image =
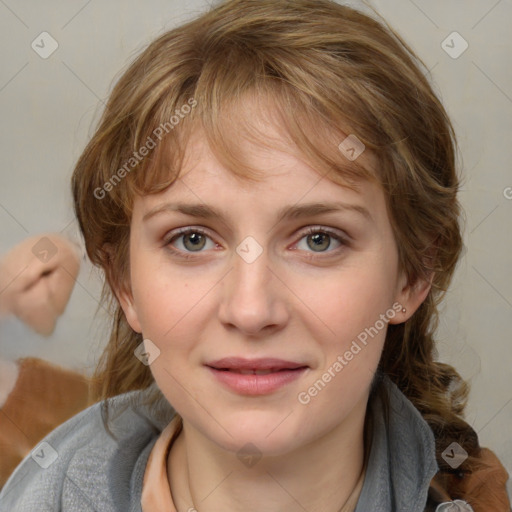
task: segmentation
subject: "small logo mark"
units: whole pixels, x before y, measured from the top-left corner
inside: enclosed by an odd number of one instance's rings
[[[512,200],[512,187],[506,187],[503,192],[504,197],[509,200]]]
[[[45,442],[41,442],[32,450],[31,455],[32,458],[41,468],[46,469],[58,458],[58,453],[49,443]]]
[[[453,59],[459,58],[467,49],[469,45],[467,41],[458,32],[454,31],[445,38],[441,44],[441,46],[446,53]]]
[[[442,454],[443,459],[454,469],[458,468],[468,457],[468,454],[464,448],[456,442],[452,442],[444,451]]]
[[[249,468],[254,467],[258,463],[262,456],[262,452],[252,443],[247,443],[237,452],[237,456],[241,462]]]
[[[252,236],[248,236],[239,244],[236,250],[240,257],[249,264],[254,262],[263,252],[263,248],[261,246]]]
[[[57,246],[47,237],[42,237],[32,248],[32,252],[42,263],[46,263],[57,254],[58,250]]]
[[[446,502],[441,504],[436,508],[436,512],[474,512],[474,509],[465,501],[457,499],[451,502]]]
[[[46,59],[50,57],[58,48],[58,42],[47,32],[45,31],[40,34],[32,41],[31,46],[32,48],[41,58]]]
[[[145,365],[148,366],[152,364],[160,354],[160,350],[150,339],[146,339],[141,342],[134,351],[134,355]]]
[[[357,159],[364,151],[366,147],[362,141],[354,134],[350,134],[339,144],[338,148],[344,155],[348,160],[353,161]]]

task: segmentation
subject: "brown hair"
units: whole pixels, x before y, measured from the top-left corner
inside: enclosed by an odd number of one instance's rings
[[[389,376],[418,409],[435,432],[438,458],[455,434],[472,430],[462,419],[468,392],[467,385],[452,366],[435,361],[434,333],[438,322],[438,307],[450,283],[462,248],[455,136],[450,120],[428,81],[422,61],[386,23],[330,0],[235,0],[223,2],[206,13],[160,36],[132,63],[114,87],[97,130],[76,165],[72,182],[76,212],[90,259],[105,271],[106,280],[103,297],[113,307],[113,329],[96,373],[98,397],[104,399],[128,391],[148,388],[153,381],[150,371],[132,354],[143,338],[130,328],[112,290],[128,287],[130,214],[135,194],[149,194],[164,190],[178,177],[187,142],[194,128],[201,126],[217,158],[234,173],[253,181],[259,173],[246,164],[232,134],[243,133],[243,116],[229,115],[242,110],[248,93],[257,98],[310,163],[334,181],[356,188],[358,179],[374,180],[382,185],[399,253],[399,264],[411,282],[432,276],[432,287],[425,301],[407,322],[389,327],[378,371]],[[354,134],[376,156],[380,166],[375,172],[345,157],[337,146],[348,134]],[[156,145],[143,160],[133,156],[151,140]],[[259,137],[246,129],[245,136]]]

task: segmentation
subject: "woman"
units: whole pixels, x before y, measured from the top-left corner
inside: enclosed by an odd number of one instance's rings
[[[203,15],[161,36],[135,60],[114,88],[98,128],[78,162],[72,179],[75,207],[90,259],[106,272],[105,296],[114,309],[113,331],[96,376],[100,402],[46,437],[41,459],[53,460],[42,473],[30,459],[20,466],[0,496],[0,509],[28,510],[37,503],[64,510],[289,511],[337,511],[510,510],[505,488],[506,473],[495,459],[489,464],[463,414],[468,388],[453,367],[434,361],[434,334],[439,303],[450,282],[461,251],[454,134],[449,119],[422,72],[414,54],[394,32],[366,15],[329,1],[236,0],[224,2]],[[472,484],[488,472],[478,497]]]

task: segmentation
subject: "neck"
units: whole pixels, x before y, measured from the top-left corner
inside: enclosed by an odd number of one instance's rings
[[[277,456],[265,456],[253,464],[243,465],[235,453],[224,450],[184,421],[183,430],[174,443],[168,457],[168,477],[173,499],[177,512],[211,512],[221,510],[252,512],[264,510],[268,512],[303,512],[307,510],[321,510],[325,512],[348,512],[354,510],[361,489],[364,460],[364,425],[367,401],[363,401],[354,408],[344,422],[308,444],[288,453]]]

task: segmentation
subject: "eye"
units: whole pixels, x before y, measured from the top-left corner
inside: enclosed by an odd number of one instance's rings
[[[200,253],[204,249],[213,249],[218,246],[206,232],[200,228],[194,227],[181,228],[164,239],[165,246],[173,253],[184,258],[189,258],[194,257],[192,253]],[[336,232],[328,228],[318,227],[312,227],[300,234],[300,239],[293,247],[311,253],[322,253],[327,252],[332,253],[341,247],[348,246],[348,241],[342,236]],[[332,249],[333,243],[334,239],[334,249]]]
[[[186,252],[187,253],[201,252],[204,248],[209,249],[214,248],[216,245],[207,234],[206,232],[199,228],[183,228],[177,231],[179,233],[166,239],[165,244],[173,253],[186,253],[182,255],[187,258]],[[174,242],[177,242],[178,248],[176,251],[173,247]],[[208,245],[209,240],[211,244],[209,248]]]
[[[310,227],[307,231],[302,233],[300,241],[296,244],[299,249],[304,250],[312,249],[312,252],[320,253],[325,252],[332,252],[336,249],[342,246],[348,245],[347,240],[343,237],[335,232],[327,228],[317,227]],[[339,245],[332,250],[327,251],[327,249],[331,248],[333,244],[333,240],[335,240],[335,244]],[[303,239],[306,243],[301,244]]]

